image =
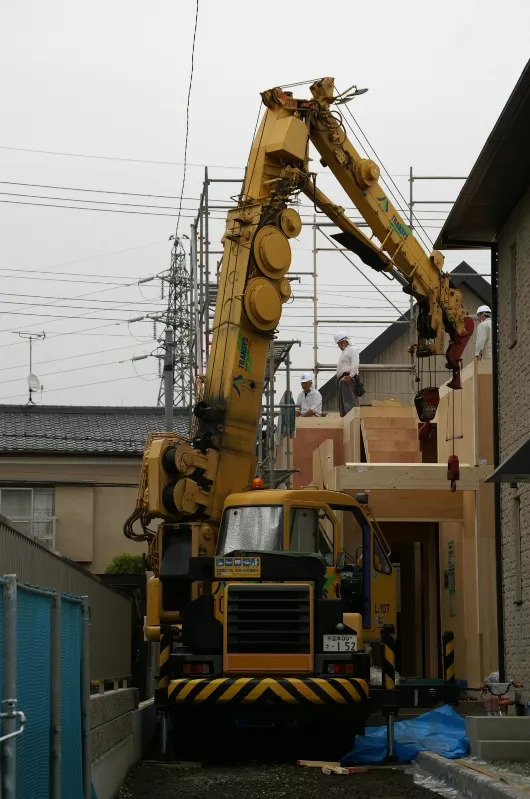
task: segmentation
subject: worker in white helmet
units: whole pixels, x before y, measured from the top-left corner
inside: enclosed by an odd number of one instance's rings
[[[300,379],[302,391],[298,395],[296,403],[296,415],[304,417],[317,416],[322,416],[322,397],[319,391],[313,388],[313,375],[310,373],[303,373]]]
[[[486,305],[481,305],[477,310],[477,315],[479,322],[476,333],[475,350],[475,355],[477,360],[488,359],[492,359],[492,330],[491,309]]]
[[[345,416],[351,408],[358,406],[360,403],[360,395],[357,390],[357,387],[362,385],[359,380],[358,374],[359,370],[359,354],[355,348],[350,344],[347,334],[343,331],[339,331],[334,334],[334,340],[341,351],[338,361],[336,373],[339,384],[339,411],[341,416]]]

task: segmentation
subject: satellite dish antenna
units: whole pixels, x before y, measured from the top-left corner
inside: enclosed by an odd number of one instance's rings
[[[30,373],[27,379],[29,390],[29,394],[28,405],[33,405],[35,404],[32,398],[33,393],[42,389],[39,378],[34,374]]]
[[[32,373],[28,376],[27,380],[28,382],[28,386],[31,391],[36,391],[40,390],[40,381],[36,375]]]

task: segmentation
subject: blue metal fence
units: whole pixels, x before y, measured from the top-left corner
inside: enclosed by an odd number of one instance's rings
[[[90,799],[89,696],[88,649],[88,606],[85,598],[67,595],[17,582],[16,577],[10,575],[0,579],[0,697],[2,701],[2,733],[0,738],[1,796],[5,799]]]

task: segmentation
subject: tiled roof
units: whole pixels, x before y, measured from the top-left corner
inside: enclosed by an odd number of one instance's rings
[[[143,453],[147,434],[164,430],[164,408],[158,407],[34,406],[0,405],[0,454],[48,454],[139,456]],[[188,436],[189,413],[188,409],[174,409],[174,431]]]

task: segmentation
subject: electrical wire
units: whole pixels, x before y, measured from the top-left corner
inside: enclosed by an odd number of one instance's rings
[[[41,374],[40,377],[44,378],[61,374],[69,374],[73,372],[86,370],[120,364],[120,360],[109,361],[111,362],[98,363],[91,365],[85,365],[68,369],[64,369],[48,373]],[[24,378],[22,377],[18,377],[14,378],[10,378],[6,380],[2,380],[2,386],[11,383],[18,382]]]
[[[107,194],[123,196],[143,197],[153,199],[171,199],[178,200],[181,198],[177,195],[166,195],[146,193],[119,191],[67,186],[57,186],[45,184],[39,184],[10,181],[0,181],[0,185],[20,186],[30,188],[40,188],[58,191],[64,191],[88,193]],[[184,200],[191,201],[199,201],[200,197],[183,197]]]
[[[199,11],[199,0],[196,0],[196,6],[194,27],[192,45],[190,74],[187,99],[186,112],[186,125],[184,151],[183,166],[183,172],[182,185],[181,189],[179,207],[175,236],[177,237],[180,223],[183,198],[187,171],[187,156],[189,129],[190,107],[190,103],[194,69],[194,64],[196,37]]]
[[[46,390],[46,394],[58,391],[67,391],[69,390],[96,386],[105,384],[114,383],[130,380],[135,380],[137,379],[136,375],[129,375],[131,376],[106,380],[73,385],[50,389]],[[0,402],[1,402],[7,399],[15,399],[27,395],[27,392],[0,398]]]
[[[67,356],[62,356],[58,358],[46,359],[35,364],[40,367],[41,365],[50,363],[61,362],[72,359],[76,359],[77,360],[86,357],[120,351],[124,349],[129,349],[137,346],[135,342],[130,344],[118,347],[105,349]],[[26,365],[15,365],[17,366],[0,367],[0,372],[11,371],[18,369],[26,369]]]
[[[166,239],[139,245],[106,252],[95,255],[89,256],[55,264],[48,265],[45,270],[41,269],[33,270],[25,268],[15,267],[0,267],[0,271],[4,271],[6,268],[12,271],[35,272],[39,274],[57,274],[61,275],[66,274],[79,276],[81,273],[58,273],[47,271],[56,267],[68,266],[121,254],[149,247],[167,243]],[[83,274],[84,277],[93,277],[93,274]],[[108,277],[112,277],[112,275],[105,275]]]
[[[21,205],[38,207],[55,208],[59,208],[73,210],[79,210],[95,212],[101,212],[127,214],[164,217],[176,218],[177,214],[159,213],[144,211],[138,211],[103,208],[90,208],[79,206],[44,203],[39,203],[11,200],[4,200],[0,199],[0,203]],[[195,219],[195,215],[181,215],[182,218]],[[222,217],[212,217],[220,219]]]
[[[0,146],[0,150],[31,153],[57,156],[88,159],[117,161],[121,162],[150,164],[168,166],[184,166],[184,162],[167,161],[148,159],[133,158],[99,155],[83,153],[76,153],[60,151],[52,151],[40,149],[16,147],[4,146]],[[226,169],[243,171],[243,167],[223,164],[215,164],[211,165],[192,163],[187,163],[186,167],[193,167],[204,168],[209,165],[212,168]]]
[[[28,199],[33,199],[56,200],[62,202],[77,202],[87,204],[95,204],[127,207],[142,208],[147,208],[165,210],[176,210],[195,211],[195,208],[186,208],[182,209],[176,206],[156,205],[141,203],[116,202],[105,200],[95,200],[79,198],[55,197],[51,197],[44,195],[21,193],[14,192],[0,191],[0,195],[5,196],[20,197]],[[211,206],[214,210],[217,206]]]

